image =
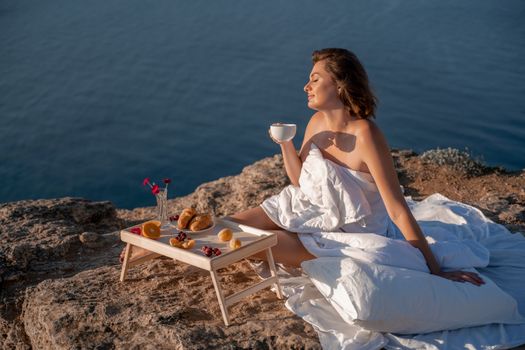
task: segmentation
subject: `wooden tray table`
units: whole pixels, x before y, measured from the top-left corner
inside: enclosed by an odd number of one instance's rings
[[[277,237],[275,233],[262,230],[225,219],[214,218],[215,226],[208,232],[195,234],[189,233],[188,238],[195,239],[197,244],[191,249],[185,249],[173,247],[169,244],[169,239],[175,236],[179,231],[175,226],[165,229],[161,229],[161,238],[154,240],[132,233],[127,229],[121,230],[120,235],[122,241],[127,243],[121,272],[120,281],[125,281],[127,270],[132,267],[162,255],[209,271],[211,276],[225,325],[229,325],[229,316],[227,308],[243,298],[271,285],[275,287],[277,298],[282,299],[282,294],[276,271],[271,248],[277,244]],[[217,270],[261,251],[265,251],[270,270],[271,276],[241,291],[225,296],[222,290],[217,274]],[[234,232],[233,236],[242,242],[242,246],[235,250],[230,249],[227,242],[218,241],[217,233],[224,228],[229,228]],[[205,245],[217,247],[221,250],[222,254],[218,256],[208,257],[201,252],[201,247]],[[131,252],[135,246],[151,251],[152,253],[130,261]]]

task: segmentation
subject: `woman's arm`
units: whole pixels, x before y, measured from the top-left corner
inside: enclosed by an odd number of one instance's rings
[[[279,142],[273,139],[276,143],[280,144],[284,162],[286,172],[291,182],[295,186],[299,186],[299,178],[302,167],[302,163],[306,158],[310,149],[311,139],[314,133],[317,118],[318,118],[316,113],[310,120],[307,126],[300,153],[298,154],[293,143],[293,140],[283,142]]]
[[[479,286],[484,281],[475,273],[458,271],[450,272],[443,272],[440,267],[433,254],[417,222],[413,216],[402,194],[389,148],[385,139],[378,127],[373,122],[364,122],[357,132],[357,146],[377,186],[390,218],[401,231],[407,241],[413,246],[417,248],[421,251],[432,274],[438,275],[456,281],[468,281]]]
[[[295,186],[299,186],[299,177],[301,170],[302,166],[302,162],[296,150],[292,140],[280,143],[284,163],[286,172],[291,182]]]

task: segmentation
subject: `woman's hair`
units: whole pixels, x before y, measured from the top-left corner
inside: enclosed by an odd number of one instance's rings
[[[313,64],[324,60],[326,69],[331,75],[339,89],[339,97],[348,110],[350,115],[358,117],[363,119],[374,118],[377,100],[370,87],[367,73],[355,54],[346,49],[334,48],[326,48],[328,49],[317,50],[313,52],[312,57]]]

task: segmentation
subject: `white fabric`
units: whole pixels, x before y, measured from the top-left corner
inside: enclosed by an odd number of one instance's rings
[[[289,185],[278,194],[267,199],[261,204],[262,208],[271,219],[279,226],[293,232],[301,232],[305,233],[323,231],[368,232],[386,234],[388,225],[388,216],[376,186],[369,174],[358,172],[344,167],[323,158],[321,151],[312,143],[308,156],[303,163],[299,179],[299,186]]]
[[[427,268],[421,253],[403,241],[402,235],[391,222],[373,179],[369,174],[349,169],[324,159],[319,149],[313,144],[303,166],[300,178],[300,187],[288,186],[279,194],[264,201],[261,206],[268,216],[279,226],[293,232],[298,232],[303,243],[315,256],[327,256],[348,257],[374,266],[381,265],[408,268],[419,274]],[[406,199],[440,264],[454,269],[476,266],[479,272],[488,277],[505,292],[517,301],[519,312],[525,316],[525,239],[519,234],[511,234],[502,226],[495,224],[486,218],[476,209],[436,194],[419,203]],[[358,325],[345,322],[305,275],[286,278],[280,276],[287,300],[287,307],[313,325],[324,349],[442,349],[504,349],[525,343],[525,324],[493,324],[414,335],[404,335],[368,330]],[[361,233],[375,234],[369,236]]]
[[[482,275],[485,284],[479,287],[469,283],[457,283],[423,272],[402,268],[367,263],[349,258],[326,257],[303,262],[302,267],[314,284],[347,323],[355,324],[370,330],[407,334],[424,333],[494,323],[504,323],[513,324],[524,323],[525,319],[518,313],[516,300],[503,291],[487,277]]]
[[[425,260],[420,250],[414,247],[404,240],[390,238],[375,234],[348,233],[334,232],[320,232],[309,234],[299,234],[300,241],[310,253],[317,257],[349,257],[370,263],[406,268],[419,271],[430,272]],[[441,267],[447,269],[458,269],[474,267],[486,267],[489,262],[489,251],[478,242],[471,240],[455,240],[439,242],[428,236],[429,245]]]
[[[378,332],[366,329],[358,325],[345,322],[329,302],[318,292],[309,279],[304,276],[301,278],[295,277],[288,279],[280,277],[287,298],[286,307],[309,322],[318,332],[320,341],[324,349],[402,349],[505,349],[525,344],[525,323],[515,324],[492,324],[413,335],[404,335]],[[487,266],[477,270],[485,276],[489,278],[506,293],[515,299],[520,313],[525,316],[525,238],[520,233],[512,234],[504,227],[489,220],[478,210],[468,205],[450,200],[439,194],[435,194],[421,202],[407,201],[413,214],[427,236],[437,241],[444,240],[461,244],[473,242],[479,245],[470,244],[472,256],[480,257],[480,245],[490,253],[490,260]],[[358,249],[367,254],[352,257],[356,260],[360,259],[371,266],[378,266],[369,259],[385,262],[379,258],[373,258],[372,249],[373,240],[362,241],[359,249],[356,242],[351,249],[356,255]],[[344,248],[331,246],[332,242],[324,242],[318,239],[317,246],[321,242],[339,257],[343,255],[350,256]],[[391,233],[390,237],[401,238],[399,230]],[[382,248],[380,243],[376,248]]]

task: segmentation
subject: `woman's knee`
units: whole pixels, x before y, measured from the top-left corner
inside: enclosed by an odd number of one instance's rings
[[[243,224],[257,228],[265,230],[272,230],[280,228],[271,220],[260,206],[259,206],[235,214],[230,216],[229,218],[238,223]]]
[[[297,267],[304,261],[316,258],[308,252],[299,239],[296,233],[292,233],[284,230],[271,230],[276,233],[278,238],[278,244],[272,248],[272,254],[276,262],[283,263],[287,265],[291,265]]]

